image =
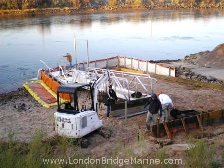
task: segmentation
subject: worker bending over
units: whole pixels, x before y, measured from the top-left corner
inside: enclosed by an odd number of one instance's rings
[[[170,112],[173,108],[173,106],[174,108],[173,103],[170,97],[166,94],[161,93],[158,97],[161,103],[162,107],[162,113],[161,120],[164,121],[168,121],[170,118]]]
[[[144,108],[146,108],[148,105],[148,111],[146,119],[146,123],[147,129],[152,131],[152,126],[155,125],[156,125],[157,119],[161,117],[162,115],[162,107],[161,103],[156,94],[152,94],[150,98],[149,97],[149,101],[145,104]]]
[[[150,99],[149,100],[145,105],[144,107],[145,109],[148,105],[148,111],[146,121],[146,125],[148,129],[152,131],[152,127],[154,124],[155,126],[158,119],[160,123],[161,122],[168,121],[170,118],[170,112],[173,108],[173,103],[171,99],[168,95],[164,94],[159,94],[159,96],[155,95],[157,94],[152,94]]]

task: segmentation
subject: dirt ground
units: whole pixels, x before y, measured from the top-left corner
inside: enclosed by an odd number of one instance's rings
[[[56,110],[56,107],[48,109],[42,107],[23,89],[6,94],[2,94],[0,97],[0,140],[7,140],[9,133],[13,133],[16,139],[20,141],[29,141],[36,131],[41,129],[45,131],[49,137],[55,135],[53,128],[53,114]],[[111,118],[108,120],[101,116],[103,120],[104,127],[111,131],[112,135],[109,139],[103,137],[99,134],[97,132],[92,134],[88,137],[90,141],[90,146],[86,149],[79,149],[84,154],[89,154],[95,157],[108,156],[112,156],[116,153],[121,156],[124,154],[121,149],[125,147],[131,148],[133,153],[139,156],[149,156],[156,152],[160,147],[146,130],[145,122],[146,114],[134,117],[128,119],[127,124],[123,119]],[[203,88],[198,88],[191,86],[187,86],[165,81],[166,80],[157,80],[156,92],[162,91],[164,93],[168,94],[173,100],[175,107],[182,110],[191,109],[199,111],[214,111],[223,109],[224,99],[224,92],[222,91]],[[176,134],[173,140],[174,144],[183,144],[188,142],[188,137],[184,132]],[[214,143],[218,143],[220,147],[219,153],[223,152],[224,139],[224,134],[221,134],[213,138]],[[209,128],[205,128],[205,132],[213,132],[217,129],[224,129],[224,124]],[[170,150],[171,156],[177,156],[179,151]],[[138,138],[138,134],[143,144],[143,145],[139,147]]]

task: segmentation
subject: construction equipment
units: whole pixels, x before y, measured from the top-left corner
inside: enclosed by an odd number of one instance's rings
[[[57,112],[54,113],[55,123],[55,129],[58,135],[63,136],[70,138],[80,138],[102,127],[102,120],[100,120],[95,110],[94,111],[93,94],[93,90],[90,84],[78,84],[77,82],[77,84],[62,86],[59,87],[57,93],[57,103],[58,107]],[[68,101],[64,103],[63,104],[62,97],[67,97]],[[80,100],[81,98],[82,92],[84,92],[86,96],[83,96],[82,100]],[[80,107],[81,102],[82,103],[82,107],[80,109]]]
[[[82,137],[95,130],[102,127],[102,121],[98,117],[97,111],[98,103],[98,93],[103,90],[106,91],[109,85],[112,84],[115,90],[119,95],[118,99],[131,102],[134,101],[134,104],[130,104],[132,105],[136,104],[139,105],[139,100],[146,99],[151,96],[143,92],[142,97],[138,98],[131,97],[131,95],[134,91],[129,90],[130,83],[127,79],[115,75],[116,71],[112,71],[99,69],[98,70],[94,69],[94,71],[90,72],[95,79],[90,81],[94,81],[86,84],[77,83],[73,83],[59,86],[57,90],[57,101],[58,109],[56,113],[54,114],[55,118],[56,130],[58,134],[67,137],[74,138],[78,138]],[[139,83],[139,85],[146,89],[145,84],[140,81],[140,76],[133,75],[128,77],[132,77],[136,78],[136,84]],[[118,104],[117,107],[124,110],[124,106],[119,106],[122,104]],[[152,80],[146,76],[141,77]],[[80,93],[86,93],[81,99],[82,94]],[[135,86],[136,88],[140,86]],[[64,108],[61,107],[64,106]]]

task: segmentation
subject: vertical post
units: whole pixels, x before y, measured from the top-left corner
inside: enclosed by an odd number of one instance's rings
[[[169,66],[169,76],[171,76],[171,68]]]
[[[126,65],[126,57],[124,57],[124,67],[127,68]]]
[[[125,122],[127,122],[127,100],[125,100]]]
[[[151,38],[152,36],[152,19],[151,21]]]
[[[98,115],[98,103],[96,103],[96,112]]]
[[[138,69],[136,70],[140,70],[140,63],[138,59]]]
[[[121,57],[117,56],[117,60],[118,62],[117,67],[120,67],[120,58]]]
[[[76,70],[78,66],[77,59],[78,55],[77,54],[77,49],[75,35],[74,38],[74,44],[75,56],[75,60],[76,68],[75,66]]]
[[[146,73],[150,73],[148,71],[148,61],[144,61],[146,62]]]
[[[188,131],[188,130],[186,126],[185,119],[186,118],[181,118],[181,120],[184,130],[187,135]]]
[[[176,77],[176,68],[174,68],[174,76],[172,77]]]
[[[109,69],[108,64],[108,57],[106,60],[106,69]]]
[[[163,125],[164,127],[168,138],[171,139],[172,137],[171,131],[170,133],[166,120],[165,122],[164,120]]]
[[[87,42],[87,68],[89,68],[89,48],[88,39]]]
[[[203,130],[203,126],[201,121],[201,117],[198,115],[196,115],[199,126],[201,130],[202,132]]]
[[[138,141],[140,141],[141,135],[141,128],[139,124],[138,129]]]
[[[131,69],[135,69],[133,67],[133,58],[131,58]]]
[[[154,93],[153,83],[153,79],[151,79],[151,92]]]
[[[160,136],[160,127],[159,129],[160,125],[160,120],[161,119],[157,118],[156,125],[157,130],[157,134],[156,137],[159,138]]]
[[[157,74],[157,64],[155,62],[155,74]]]

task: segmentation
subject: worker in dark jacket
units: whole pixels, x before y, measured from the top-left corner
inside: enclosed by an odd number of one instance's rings
[[[112,88],[112,84],[111,86],[110,84],[109,89],[107,101],[107,117],[109,117],[111,110],[111,106],[113,103],[114,105],[117,100],[118,99],[116,93]]]
[[[149,100],[145,105],[144,107],[145,109],[148,105],[149,106],[146,120],[146,123],[148,130],[150,126],[150,129],[152,129],[152,126],[155,125],[158,118],[161,117],[162,113],[162,107],[161,103],[156,94],[152,94],[151,98]]]

